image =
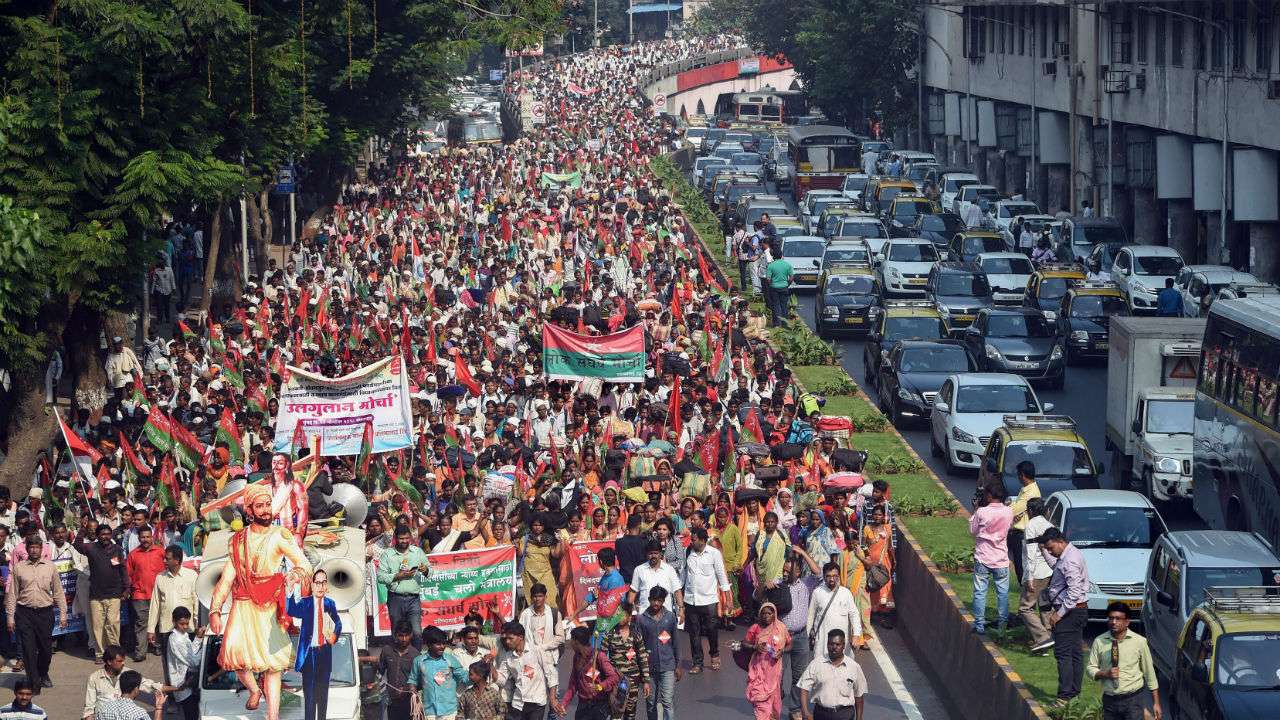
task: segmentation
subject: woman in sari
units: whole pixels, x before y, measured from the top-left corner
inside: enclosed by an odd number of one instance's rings
[[[591,540],[602,540],[609,539],[607,535],[607,511],[602,507],[596,507],[591,514],[591,520],[589,530]]]
[[[547,529],[546,522],[542,515],[535,515],[530,522],[529,529],[520,546],[523,562],[522,585],[527,603],[531,601],[528,593],[535,583],[540,583],[548,589],[547,603],[558,610],[558,585],[553,565],[554,561],[559,559],[563,551],[563,546]]]
[[[608,507],[603,539],[615,539],[619,538],[625,534],[625,525],[621,520],[623,514],[621,509],[618,505],[613,505]]]
[[[827,526],[823,512],[815,508],[806,513],[807,526],[804,532],[804,545],[806,551],[820,567],[840,553],[831,528]]]
[[[782,654],[790,649],[792,642],[791,635],[778,619],[776,606],[770,602],[764,602],[759,609],[758,622],[749,629],[741,647],[753,650],[747,672],[746,697],[753,707],[755,720],[779,720],[782,708],[781,697]]]
[[[778,515],[771,511],[765,514],[762,528],[751,547],[751,557],[755,578],[753,597],[757,599],[764,599],[768,592],[778,587],[783,581],[783,565],[790,545],[787,536],[778,527]]]
[[[850,591],[861,616],[862,634],[861,638],[852,638],[851,644],[855,649],[866,650],[872,638],[871,627],[871,605],[870,596],[866,588],[866,567],[869,562],[859,542],[856,531],[849,531],[846,537],[845,550],[840,554],[840,583]]]
[[[783,487],[778,489],[777,494],[772,503],[772,509],[779,515],[779,528],[788,533],[801,522],[795,510],[793,491],[789,488]]]
[[[719,603],[722,629],[732,629],[734,625],[733,620],[742,610],[738,598],[739,579],[744,559],[744,540],[739,528],[734,522],[728,505],[722,504],[717,506],[708,531],[709,539],[721,552],[730,587],[729,597]]]
[[[867,548],[866,553],[870,565],[877,564],[883,566],[888,573],[889,579],[882,587],[870,594],[870,613],[881,615],[881,624],[892,629],[895,606],[893,598],[893,573],[896,560],[892,546],[893,528],[886,518],[885,506],[880,502],[870,509],[867,523],[863,529],[863,541]]]
[[[676,537],[672,520],[665,516],[658,518],[655,524],[653,534],[654,538],[663,544],[664,552],[664,561],[674,569],[679,577],[684,578],[685,554],[684,548]]]

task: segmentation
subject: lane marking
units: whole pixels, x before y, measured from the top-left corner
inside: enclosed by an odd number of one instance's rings
[[[908,720],[923,720],[923,716],[911,693],[908,689],[892,660],[884,650],[882,643],[877,639],[870,643],[870,650],[895,697],[899,703]]]

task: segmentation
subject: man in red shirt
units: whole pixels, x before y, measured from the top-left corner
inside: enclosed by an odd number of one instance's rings
[[[148,637],[148,625],[150,601],[156,578],[165,568],[163,548],[154,544],[152,529],[147,525],[137,529],[138,547],[128,554],[126,562],[126,572],[128,587],[128,595],[133,618],[133,627],[136,643],[132,658],[135,663],[143,661],[149,648]]]

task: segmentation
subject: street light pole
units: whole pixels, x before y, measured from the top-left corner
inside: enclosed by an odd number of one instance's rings
[[[600,41],[598,10],[598,4],[599,0],[593,0],[593,47],[598,49]]]

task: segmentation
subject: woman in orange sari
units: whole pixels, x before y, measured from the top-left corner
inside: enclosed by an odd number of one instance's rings
[[[870,509],[867,523],[863,530],[863,541],[867,548],[866,553],[868,565],[879,564],[888,571],[889,579],[883,586],[874,592],[870,592],[870,613],[882,615],[881,622],[886,627],[892,628],[895,605],[893,598],[893,574],[896,561],[892,545],[893,529],[887,519],[884,504],[876,504]]]
[[[731,591],[722,594],[719,606],[722,628],[729,629],[733,628],[733,619],[741,613],[742,608],[738,599],[739,577],[746,557],[746,544],[739,527],[734,521],[728,505],[722,504],[717,506],[711,520],[708,530],[709,539],[721,552]]]
[[[857,531],[850,530],[845,534],[846,540],[845,547],[840,556],[840,580],[842,585],[851,591],[861,616],[862,634],[861,638],[852,638],[850,644],[856,649],[864,650],[869,649],[868,643],[872,639],[871,626],[871,605],[870,596],[866,588],[866,566],[869,561],[857,540]]]

